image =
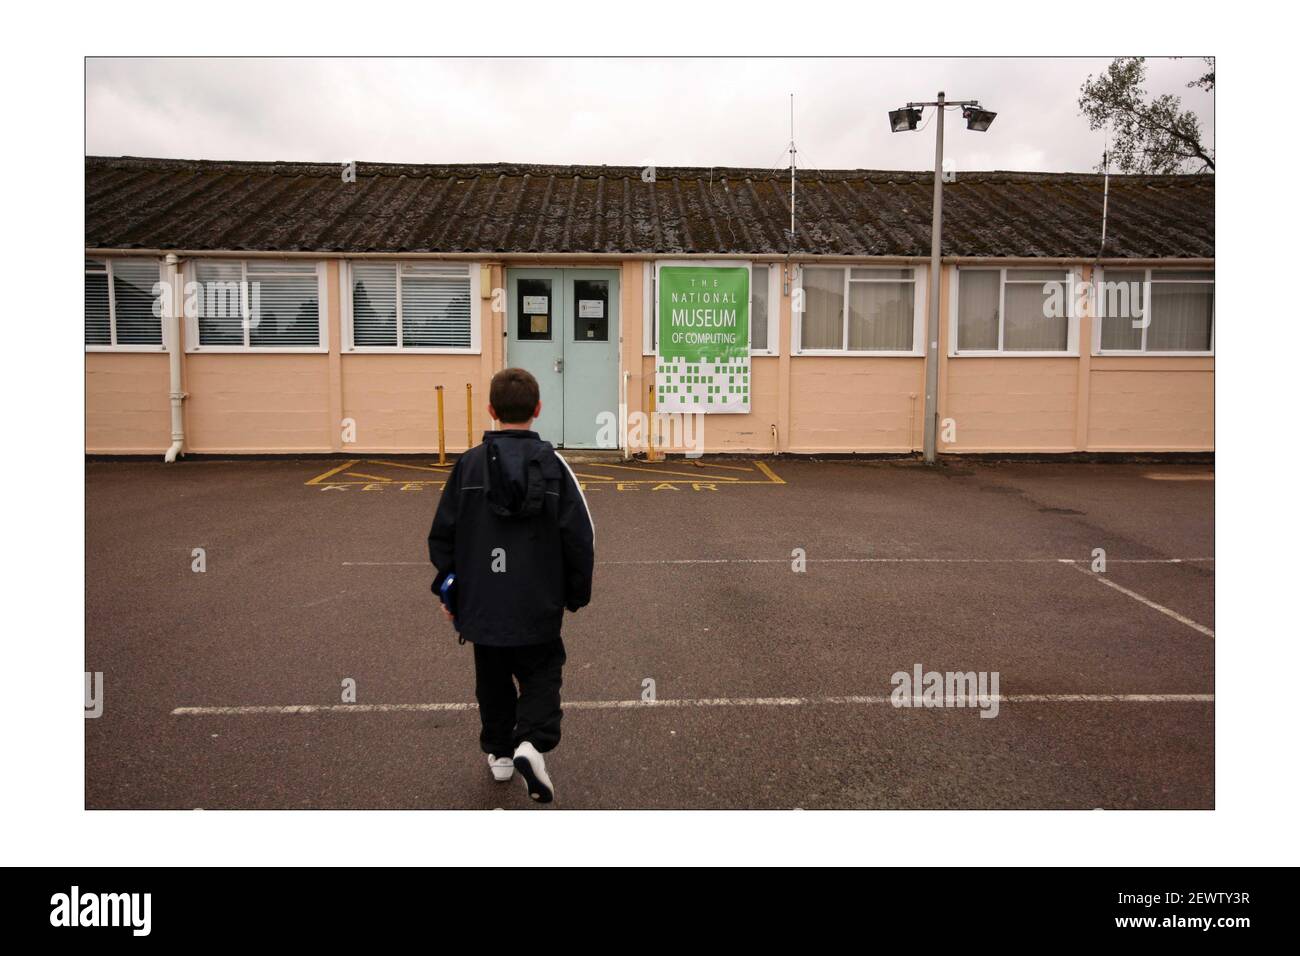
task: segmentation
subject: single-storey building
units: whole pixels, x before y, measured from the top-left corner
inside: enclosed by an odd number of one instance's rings
[[[600,430],[610,419],[704,399],[704,451],[749,453],[909,453],[922,448],[932,174],[865,170],[799,171],[792,212],[789,170],[577,166],[321,164],[88,157],[85,162],[85,311],[86,451],[91,454],[429,452],[439,448],[437,407],[441,390],[447,451],[461,450],[485,428],[487,385],[496,369],[519,364],[536,373],[543,391],[542,435],[569,449],[643,443],[640,432]],[[940,453],[1205,452],[1213,450],[1214,177],[972,172],[945,184],[937,399]],[[725,368],[664,364],[665,282],[693,274],[678,267],[743,269],[741,346]],[[1106,294],[1074,295],[1102,287],[1133,291],[1118,307]]]

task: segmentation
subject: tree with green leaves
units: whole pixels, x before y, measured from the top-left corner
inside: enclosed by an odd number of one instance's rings
[[[1098,78],[1090,75],[1081,88],[1078,106],[1093,130],[1110,127],[1109,160],[1119,171],[1127,173],[1158,174],[1214,171],[1214,148],[1206,145],[1197,115],[1192,111],[1184,109],[1179,97],[1169,94],[1150,98],[1143,87],[1146,79],[1146,65],[1144,57],[1122,57],[1114,60]],[[1212,94],[1214,89],[1214,59],[1205,57],[1206,72],[1186,85]]]

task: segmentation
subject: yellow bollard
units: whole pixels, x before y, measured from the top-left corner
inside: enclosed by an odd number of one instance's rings
[[[472,383],[467,383],[467,450],[475,446],[474,437],[473,416],[472,412],[473,402]]]
[[[445,433],[444,410],[443,385],[436,385],[438,436],[439,454],[438,465],[447,465],[445,453]]]
[[[650,462],[655,460],[654,442],[655,422],[655,400],[654,381],[653,378],[648,387],[647,444],[647,452],[646,461]]]

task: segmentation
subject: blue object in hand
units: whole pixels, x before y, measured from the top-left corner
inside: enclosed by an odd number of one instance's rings
[[[457,609],[457,602],[456,577],[454,573],[448,573],[441,586],[439,592],[441,602],[452,616],[454,625],[459,632],[459,627],[456,621]]]

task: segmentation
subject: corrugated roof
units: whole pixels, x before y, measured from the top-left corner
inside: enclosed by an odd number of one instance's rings
[[[194,161],[166,159],[87,157],[85,162],[86,244],[87,248],[350,252],[758,254],[789,252],[789,172],[752,169],[659,167],[652,182],[644,182],[640,168],[595,166],[356,164],[356,182],[343,182],[340,164]],[[944,255],[1090,258],[1098,254],[1103,187],[1101,175],[969,171],[944,187]],[[921,256],[929,254],[932,173],[807,169],[798,176],[796,253],[856,256]],[[1112,176],[1110,180],[1106,257],[1147,258],[1209,258],[1214,256],[1214,176]]]

